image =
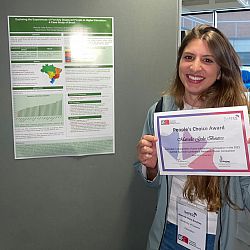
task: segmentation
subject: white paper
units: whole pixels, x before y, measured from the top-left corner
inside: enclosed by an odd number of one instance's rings
[[[156,136],[158,137],[157,146],[158,163],[161,174],[178,175],[236,175],[240,176],[246,175],[250,175],[250,167],[248,145],[247,140],[249,136],[249,124],[248,111],[246,106],[240,106],[236,107],[212,108],[155,113],[155,118],[154,123]]]

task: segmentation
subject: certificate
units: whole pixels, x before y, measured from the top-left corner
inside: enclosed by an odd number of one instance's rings
[[[207,175],[230,176],[241,176],[250,175],[250,170],[249,153],[247,139],[250,135],[249,130],[249,123],[248,110],[246,106],[238,106],[234,107],[212,108],[203,109],[185,110],[155,113],[154,118],[155,135],[159,138],[156,144],[159,170],[161,175]]]

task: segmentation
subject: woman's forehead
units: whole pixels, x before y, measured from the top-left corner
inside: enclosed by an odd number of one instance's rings
[[[207,41],[203,39],[192,39],[186,46],[183,51],[183,53],[201,54],[204,55],[214,56],[214,54],[209,47]]]

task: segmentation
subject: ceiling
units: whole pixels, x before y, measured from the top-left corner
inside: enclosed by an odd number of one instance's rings
[[[237,1],[239,0],[182,0],[182,12],[198,11],[211,10],[220,9],[237,8],[241,8],[244,6]]]

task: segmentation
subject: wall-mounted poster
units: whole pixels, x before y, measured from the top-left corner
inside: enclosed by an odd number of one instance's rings
[[[15,159],[44,157],[73,156],[114,153],[114,40],[113,17],[80,17],[8,16],[8,23],[11,84]]]

